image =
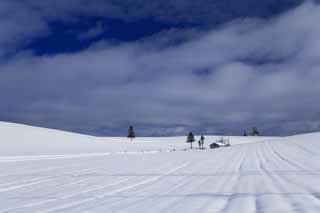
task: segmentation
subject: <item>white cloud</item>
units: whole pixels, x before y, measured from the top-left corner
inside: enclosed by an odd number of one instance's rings
[[[214,26],[218,23],[224,23],[233,19],[241,17],[267,17],[285,11],[298,5],[305,0],[286,0],[280,2],[276,0],[267,0],[261,1],[257,5],[255,0],[233,0],[227,2],[223,1],[201,0],[196,1],[182,0],[169,0],[165,1],[159,0],[153,0],[152,2],[145,0],[125,0],[117,1],[91,0],[89,4],[87,0],[54,0],[1,0],[0,5],[0,23],[1,27],[0,32],[0,56],[14,52],[18,45],[24,44],[34,37],[40,37],[49,31],[46,23],[54,21],[72,22],[81,21],[81,17],[103,17],[123,20],[128,21],[150,18],[168,23],[196,23],[205,26]],[[101,28],[97,28],[89,31],[87,36],[95,36],[101,32]]]
[[[37,13],[28,7],[23,4],[16,3],[15,1],[6,0],[2,0],[0,3],[0,57],[5,54],[15,52],[17,45],[21,43],[27,43],[31,38],[48,32],[47,25],[45,21],[39,17]]]
[[[225,26],[192,39],[179,45],[164,48],[157,43],[160,39],[152,39],[115,46],[100,43],[93,48],[74,54],[62,54],[54,56],[41,56],[23,55],[1,65],[0,80],[0,118],[45,125],[69,129],[89,129],[95,126],[107,126],[112,129],[125,128],[131,123],[141,126],[150,126],[154,128],[172,128],[172,134],[183,128],[208,129],[205,131],[225,131],[242,133],[242,129],[254,125],[275,133],[315,130],[320,120],[320,102],[318,96],[320,75],[318,59],[320,55],[320,29],[317,22],[320,18],[320,6],[309,3],[272,20],[239,20]],[[205,70],[202,74],[196,73]]]

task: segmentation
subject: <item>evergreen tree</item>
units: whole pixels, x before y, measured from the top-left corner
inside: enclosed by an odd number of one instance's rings
[[[204,142],[205,138],[202,134],[200,139],[201,143],[201,147],[203,150],[204,146]]]
[[[131,140],[132,143],[133,139],[136,137],[133,127],[134,126],[130,126],[128,132],[128,138],[132,139]]]
[[[195,140],[194,136],[192,132],[189,132],[188,136],[187,137],[187,141],[185,142],[190,143],[190,148],[193,149],[192,144]]]
[[[252,136],[256,136],[260,135],[260,134],[257,128],[255,127],[253,127],[252,130],[251,134]]]

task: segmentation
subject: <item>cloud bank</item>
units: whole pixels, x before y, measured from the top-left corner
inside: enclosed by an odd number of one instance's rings
[[[213,30],[195,32],[185,41],[175,45],[168,45],[176,33],[165,32],[140,41],[114,45],[106,41],[100,41],[94,44],[87,50],[72,54],[59,54],[51,56],[35,56],[29,51],[21,52],[12,57],[0,60],[0,119],[97,134],[125,134],[127,126],[132,124],[138,127],[143,135],[183,134],[190,129],[200,133],[225,133],[240,134],[244,128],[256,126],[268,134],[290,134],[301,132],[320,130],[320,102],[318,98],[320,87],[320,39],[320,28],[318,22],[320,18],[320,5],[309,2],[279,16],[268,19],[238,19]],[[46,22],[34,15],[35,27],[31,29],[17,28],[15,34],[24,37],[33,37],[35,32],[46,32]],[[3,53],[8,50],[8,45],[16,45],[9,34],[0,34],[0,49]],[[10,25],[15,26],[10,18]],[[32,10],[37,11],[36,5]]]

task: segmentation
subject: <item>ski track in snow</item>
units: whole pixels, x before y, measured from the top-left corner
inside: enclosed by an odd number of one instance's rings
[[[85,154],[0,157],[0,212],[6,213],[17,212],[47,212],[113,212],[117,213],[136,212],[181,212],[185,213],[194,212],[251,213],[297,212],[320,213],[320,207],[320,147],[316,142],[310,143],[303,141],[290,141],[278,139],[274,141],[246,144],[213,150],[196,150],[190,151],[163,149],[132,151],[122,151],[106,153],[93,153]]]

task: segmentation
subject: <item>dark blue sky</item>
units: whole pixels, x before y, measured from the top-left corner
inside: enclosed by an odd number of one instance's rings
[[[33,40],[24,47],[26,49],[31,49],[38,55],[49,54],[68,53],[77,52],[88,48],[91,44],[100,40],[108,41],[114,43],[130,42],[139,40],[151,36],[160,32],[174,28],[183,29],[190,27],[194,27],[194,24],[186,23],[179,23],[173,24],[154,20],[153,18],[146,18],[131,22],[124,21],[120,19],[93,17],[82,17],[79,21],[70,23],[68,22],[56,21],[48,23],[50,34]],[[85,36],[93,28],[101,25],[101,29],[95,34]]]
[[[319,102],[314,102],[318,87],[311,83],[318,78],[316,59],[318,53],[317,42],[318,32],[317,21],[320,10],[316,1],[288,0],[266,0],[257,2],[253,0],[230,0],[226,1],[204,0],[193,2],[185,0],[153,1],[140,0],[132,1],[128,0],[118,1],[93,0],[89,3],[84,0],[57,1],[45,0],[2,0],[0,4],[1,29],[0,34],[0,120],[41,126],[97,135],[125,135],[128,125],[136,125],[141,135],[180,135],[191,130],[198,133],[213,134],[241,134],[244,130],[256,125],[266,135],[283,135],[320,130],[320,119]]]
[[[47,22],[49,30],[48,34],[28,41],[24,48],[32,50],[38,55],[76,52],[88,48],[91,44],[100,40],[104,40],[117,43],[122,42],[130,42],[142,39],[170,29],[198,29],[207,30],[216,28],[235,19],[258,18],[267,19],[291,9],[301,4],[302,0],[280,1],[275,0],[262,2],[247,1],[231,1],[227,2],[203,1],[203,4],[197,4],[199,8],[193,8],[183,11],[184,5],[189,1],[181,1],[181,12],[178,3],[175,8],[171,8],[167,5],[169,14],[168,19],[161,17],[153,16],[152,11],[147,14],[132,18],[130,17],[131,11],[127,11],[128,17],[88,16],[75,16],[73,20],[60,19],[57,17]],[[212,14],[207,14],[203,11],[210,2],[216,3],[214,9],[218,11]],[[81,39],[80,35],[84,35],[96,27],[100,27],[99,31],[92,35]],[[122,1],[121,7],[128,9],[130,4],[126,5],[126,1]],[[176,18],[174,13],[181,13],[176,15],[182,18]],[[170,14],[170,9],[172,10],[173,15]],[[132,10],[137,10],[133,6]]]

